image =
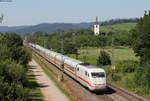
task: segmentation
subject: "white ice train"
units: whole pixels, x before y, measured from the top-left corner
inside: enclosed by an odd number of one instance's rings
[[[107,89],[106,78],[106,74],[104,69],[96,67],[87,63],[85,63],[81,61],[71,58],[67,56],[65,56],[61,54],[47,49],[40,46],[36,44],[29,43],[29,46],[33,49],[40,54],[44,55],[45,59],[46,58],[52,63],[69,75],[73,78],[78,81],[83,85],[87,87],[89,90],[94,91],[101,90],[105,90]]]

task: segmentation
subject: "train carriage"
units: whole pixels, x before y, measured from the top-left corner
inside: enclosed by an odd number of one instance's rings
[[[77,78],[76,72],[76,68],[79,63],[83,63],[82,62],[68,57],[64,58],[64,67],[65,69],[63,70],[75,79]]]

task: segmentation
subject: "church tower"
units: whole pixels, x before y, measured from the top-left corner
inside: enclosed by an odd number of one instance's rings
[[[96,23],[94,25],[94,33],[95,35],[99,35],[100,33],[100,26],[98,21],[98,17],[96,17]]]

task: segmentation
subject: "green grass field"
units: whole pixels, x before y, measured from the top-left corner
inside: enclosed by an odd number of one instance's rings
[[[88,47],[90,48],[83,48],[79,50],[79,55],[80,53],[79,58],[79,60],[90,63],[91,64],[96,65],[96,61],[99,55],[100,50],[103,50],[99,48],[94,48]],[[133,50],[132,49],[127,47],[122,47],[124,48],[115,48],[114,51],[114,55],[113,59],[115,60],[115,63],[117,63],[121,61],[128,60],[138,60],[138,59],[135,55]],[[110,48],[106,48],[108,49],[103,49],[108,52],[111,58],[112,58],[112,49]],[[75,55],[68,55],[70,56],[74,58],[75,58]]]
[[[104,32],[108,32],[112,30],[112,28],[117,31],[129,31],[135,27],[136,25],[136,23],[124,23],[120,24],[117,24],[104,26],[99,27],[102,28],[100,30]]]

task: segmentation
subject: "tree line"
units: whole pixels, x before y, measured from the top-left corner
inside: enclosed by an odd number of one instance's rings
[[[28,63],[31,59],[31,55],[28,49],[26,49],[23,45],[23,41],[20,36],[14,33],[0,33],[0,101],[25,101],[29,100],[29,91],[26,86],[27,86],[27,79]]]
[[[133,49],[136,54],[136,55],[140,57],[140,65],[137,69],[135,76],[135,82],[145,90],[143,91],[150,93],[150,11],[148,12],[145,11],[145,13],[143,17],[142,17],[138,20],[138,24],[136,26],[131,32],[132,33],[131,38],[132,38],[131,43],[132,43],[131,45]]]
[[[29,42],[31,42],[39,44],[49,49],[56,50],[54,51],[60,52],[61,45],[61,41],[63,38],[64,48],[64,54],[70,53],[76,53],[76,50],[82,47],[100,47],[111,46],[112,44],[112,38],[114,38],[114,45],[117,46],[126,46],[130,45],[129,36],[130,38],[130,33],[127,31],[119,31],[115,32],[113,31],[106,33],[100,34],[102,35],[95,36],[92,29],[90,28],[86,29],[72,30],[68,31],[56,32],[52,33],[36,32],[33,34],[32,35],[30,34],[27,35],[28,38],[27,38]],[[69,51],[70,50],[72,51]]]

